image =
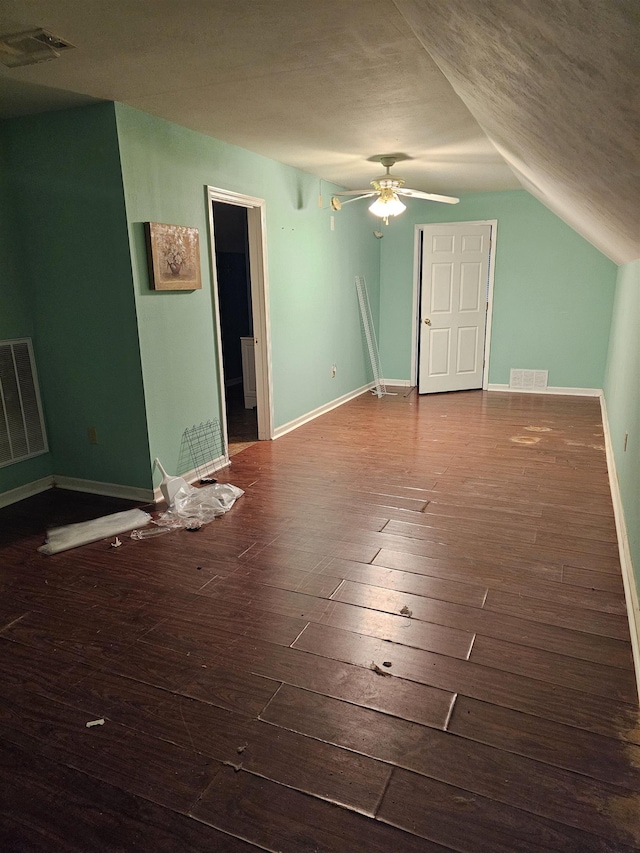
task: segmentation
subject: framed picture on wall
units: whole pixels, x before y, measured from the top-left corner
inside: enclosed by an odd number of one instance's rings
[[[199,233],[197,228],[151,222],[145,223],[149,270],[150,288],[156,290],[190,290],[201,289]]]

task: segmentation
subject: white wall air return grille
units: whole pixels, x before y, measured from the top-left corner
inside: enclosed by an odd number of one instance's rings
[[[511,369],[509,387],[513,389],[518,389],[532,391],[546,390],[548,383],[548,370]]]
[[[7,341],[0,341],[0,468],[4,466],[39,455],[48,451],[31,339],[25,338]]]

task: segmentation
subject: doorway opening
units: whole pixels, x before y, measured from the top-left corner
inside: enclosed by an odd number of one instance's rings
[[[249,256],[247,212],[246,208],[212,200],[215,241],[215,259],[224,380],[224,391],[227,428],[227,443],[229,455],[233,455],[258,439],[257,412],[250,261]]]
[[[214,312],[217,338],[218,370],[220,397],[221,425],[230,457],[256,441],[272,438],[271,362],[270,358],[264,215],[264,201],[208,186],[207,197],[209,212]]]
[[[471,222],[443,223],[416,226],[414,265],[414,310],[412,352],[412,385],[416,385],[420,394],[488,388],[488,381],[497,221],[493,220]]]

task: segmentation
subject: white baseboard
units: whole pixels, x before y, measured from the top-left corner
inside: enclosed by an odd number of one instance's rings
[[[159,487],[154,490],[77,478],[68,477],[61,475],[52,475],[16,488],[0,494],[0,508],[7,506],[49,489],[55,486],[67,490],[145,502],[158,502],[163,499]],[[231,464],[229,458],[222,456],[202,467],[211,467],[218,470]],[[196,482],[200,477],[194,469],[182,475],[188,483]]]
[[[411,381],[407,379],[383,379],[382,381],[385,386],[395,387],[412,387]]]
[[[317,418],[361,395],[374,387],[374,383],[371,382],[330,402],[323,405],[312,411],[289,422],[279,427],[274,430],[273,438],[276,439]]]
[[[556,386],[550,386],[545,389],[532,389],[512,388],[507,384],[489,384],[486,390],[493,391],[516,393],[543,394],[555,395],[578,396],[602,397],[602,389],[594,388],[579,388]]]
[[[638,694],[640,700],[640,607],[626,527],[623,504],[620,491],[611,438],[605,399],[603,394],[600,398],[609,480],[612,497],[625,595],[630,631]]]
[[[48,476],[0,494],[0,508],[7,506],[47,490],[53,486],[53,476]]]
[[[54,475],[52,485],[68,490],[138,501],[151,502],[153,498],[153,491],[149,489],[89,480],[58,475]]]

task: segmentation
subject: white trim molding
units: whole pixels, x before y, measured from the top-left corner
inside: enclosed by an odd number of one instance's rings
[[[5,507],[47,490],[51,488],[53,484],[53,476],[48,476],[13,489],[0,494],[0,508]]]
[[[59,475],[54,475],[52,485],[62,489],[125,499],[143,502],[151,502],[153,498],[153,490],[119,484],[115,484],[70,477]]]
[[[0,509],[55,487],[78,492],[125,499],[140,502],[149,503],[153,502],[157,503],[163,499],[159,487],[155,489],[150,489],[70,477],[62,475],[51,475],[0,494]],[[232,464],[227,456],[221,456],[206,465],[217,471]],[[196,482],[199,478],[198,472],[194,469],[182,475],[188,483]]]
[[[493,301],[495,277],[495,262],[497,249],[498,227],[498,219],[451,222],[433,222],[414,225],[414,252],[413,293],[412,300],[413,308],[411,340],[411,378],[409,386],[418,386],[419,359],[418,358],[419,346],[421,307],[421,271],[423,255],[423,237],[424,229],[432,226],[443,225],[488,225],[491,229],[488,277],[487,312],[486,319],[482,389],[487,391],[488,383],[492,327]]]
[[[394,387],[413,387],[413,383],[408,379],[383,379],[382,381],[385,386]]]
[[[208,210],[212,297],[216,337],[220,415],[224,437],[228,442],[228,432],[226,408],[224,396],[225,381],[222,352],[222,341],[216,257],[213,203],[220,202],[246,208],[247,212],[248,244],[255,361],[258,433],[258,440],[269,440],[274,437],[273,424],[273,389],[269,296],[268,266],[266,236],[266,200],[211,186],[206,186],[206,199]]]
[[[486,390],[511,393],[538,394],[576,396],[602,397],[602,389],[594,388],[587,388],[552,386],[542,389],[533,389],[513,388],[506,384],[489,384]]]
[[[612,444],[605,399],[603,394],[600,399],[607,463],[614,513],[625,596],[631,639],[632,651],[636,676],[636,684],[640,702],[640,607],[627,532],[623,505],[619,485]]]
[[[375,386],[375,382],[371,382],[359,388],[323,405],[312,411],[276,428],[274,432],[274,440],[280,437],[346,403],[371,389]]]

